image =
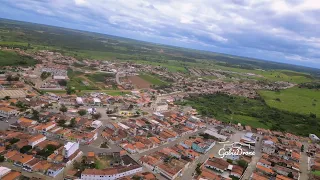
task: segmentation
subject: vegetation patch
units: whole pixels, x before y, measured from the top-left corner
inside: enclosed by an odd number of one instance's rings
[[[320,135],[320,130],[319,125],[320,119],[310,115],[306,115],[285,111],[275,108],[268,106],[263,99],[249,99],[242,97],[234,96],[230,96],[223,94],[215,94],[211,95],[207,95],[195,97],[191,97],[182,102],[179,102],[180,105],[190,105],[198,111],[202,115],[215,118],[224,122],[241,123],[244,125],[249,125],[255,127],[267,128],[272,130],[281,131],[285,131],[300,135],[306,136],[310,133]]]
[[[151,83],[151,84],[159,86],[166,85],[167,83],[163,81],[156,77],[146,73],[142,73],[138,76],[141,78]]]
[[[319,90],[309,89],[295,87],[289,89],[277,91],[268,91],[262,90],[258,92],[261,96],[266,102],[270,107],[278,108],[278,109],[307,115],[314,114],[316,114],[319,118],[320,116],[320,92]]]
[[[84,75],[93,82],[105,82],[106,78],[109,77],[114,77],[114,74],[104,73],[97,73],[93,74],[90,74]]]
[[[35,59],[34,59],[28,56],[22,56],[14,52],[8,51],[1,51],[0,49],[0,67],[3,66],[32,66],[38,63],[37,62]]]

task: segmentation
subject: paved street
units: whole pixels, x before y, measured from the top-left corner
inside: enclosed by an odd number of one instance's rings
[[[241,179],[244,180],[248,180],[255,169],[256,167],[257,162],[258,162],[262,155],[261,150],[261,146],[262,138],[261,136],[257,136],[259,137],[259,141],[256,143],[255,150],[255,156],[252,157],[252,161],[249,164]]]
[[[181,178],[182,180],[187,179],[192,179],[192,174],[194,173],[198,163],[203,163],[212,155],[216,156],[214,157],[219,157],[218,152],[223,146],[222,144],[216,143],[216,145],[212,148],[205,154],[202,154],[200,157],[190,164],[188,168],[184,171],[182,176]]]
[[[22,170],[22,168],[15,166],[11,163],[7,162],[1,162],[0,165],[1,166],[7,167],[13,170],[20,171],[22,174],[23,175],[30,178],[34,177],[39,178],[43,178],[47,180],[53,180],[53,178],[44,175],[39,173],[32,173],[25,171]]]
[[[6,119],[8,118],[1,119],[0,124],[0,130],[5,130],[9,128],[9,125],[15,123],[17,121],[18,117],[14,117],[12,118]],[[5,121],[8,120],[8,122]]]
[[[300,175],[300,179],[309,179],[308,174],[309,173],[308,168],[309,164],[308,166],[308,157],[306,153],[307,152],[305,152],[308,146],[309,146],[308,143],[304,142],[303,145],[304,145],[304,149],[305,151],[303,152],[301,152],[300,170],[301,171]]]

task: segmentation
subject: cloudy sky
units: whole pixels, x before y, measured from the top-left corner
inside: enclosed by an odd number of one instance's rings
[[[318,0],[194,0],[1,0],[0,17],[78,29],[126,37],[153,42],[231,54],[288,63],[320,68],[320,4]]]

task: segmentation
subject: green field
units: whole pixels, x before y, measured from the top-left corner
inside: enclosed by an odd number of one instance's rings
[[[114,77],[114,76],[113,74],[103,73],[96,73],[92,74],[86,74],[85,76],[90,80],[93,82],[105,82],[105,78],[108,77]]]
[[[0,66],[19,66],[17,65],[24,66],[32,66],[36,64],[37,62],[37,61],[30,57],[26,56],[22,56],[14,52],[10,51],[4,51],[0,50]]]
[[[311,173],[317,176],[320,176],[320,171],[312,171]]]
[[[98,90],[99,88],[97,87],[92,83],[88,81],[81,77],[75,77],[71,79],[68,82],[68,86],[73,87],[77,90]],[[85,84],[86,82],[87,84],[87,85]]]
[[[297,113],[309,115],[311,113],[313,113],[320,117],[320,91],[318,90],[294,87],[289,89],[283,90],[278,91],[280,92],[270,91],[259,91],[259,93],[263,98],[269,106],[283,110]]]
[[[310,133],[314,133],[320,136],[319,122],[320,124],[320,118],[312,117],[308,115],[299,114],[282,110],[268,106],[262,99],[250,99],[242,97],[236,96],[230,96],[223,94],[214,94],[212,95],[207,95],[196,97],[191,97],[182,102],[176,103],[182,105],[189,105],[196,109],[200,114],[205,116],[212,117],[225,122],[240,123],[243,125],[249,125],[256,128],[259,127],[279,131],[285,131],[300,135],[306,136]]]
[[[146,73],[142,73],[138,76],[141,78],[145,80],[154,85],[161,86],[163,85],[167,85],[168,83],[163,81],[156,77],[152,75]]]

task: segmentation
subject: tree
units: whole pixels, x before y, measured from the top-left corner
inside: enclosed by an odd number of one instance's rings
[[[70,122],[70,126],[69,124],[70,127],[75,127],[76,123],[75,118],[72,118]]]
[[[294,178],[293,173],[291,172],[289,172],[288,175],[289,178]]]
[[[31,148],[32,150],[32,146],[29,145],[25,145],[27,146],[24,146],[20,149],[20,153],[25,153],[29,151]]]
[[[44,80],[48,78],[51,74],[50,72],[42,72],[41,77],[42,80]]]
[[[5,96],[4,99],[6,100],[8,100],[12,97],[8,96]]]
[[[93,114],[92,117],[97,120],[101,118],[101,113],[98,112],[98,113]]]
[[[82,116],[86,115],[87,111],[83,109],[82,109],[78,111],[78,113],[81,117]]]
[[[229,159],[227,159],[227,162],[231,164],[233,163],[233,160]]]
[[[316,118],[316,114],[312,113],[310,113],[310,117],[312,118]]]
[[[38,120],[39,120],[39,112],[36,110],[32,109],[32,111],[33,119]]]
[[[4,162],[5,159],[3,155],[0,155],[0,162]]]
[[[75,88],[73,87],[67,87],[66,92],[67,90],[67,94],[70,94],[68,95],[76,93]]]
[[[240,160],[237,162],[239,166],[243,167],[245,169],[248,165],[248,163],[247,162],[243,160]]]
[[[201,166],[203,164],[199,163],[198,162],[196,169],[195,169],[197,174],[200,175],[202,173]]]
[[[58,82],[60,86],[67,86],[67,81],[65,80],[59,80]]]
[[[8,75],[6,79],[7,81],[11,82],[13,80],[12,75]]]
[[[60,110],[63,114],[68,111],[67,107],[64,105],[63,104],[60,108]]]

